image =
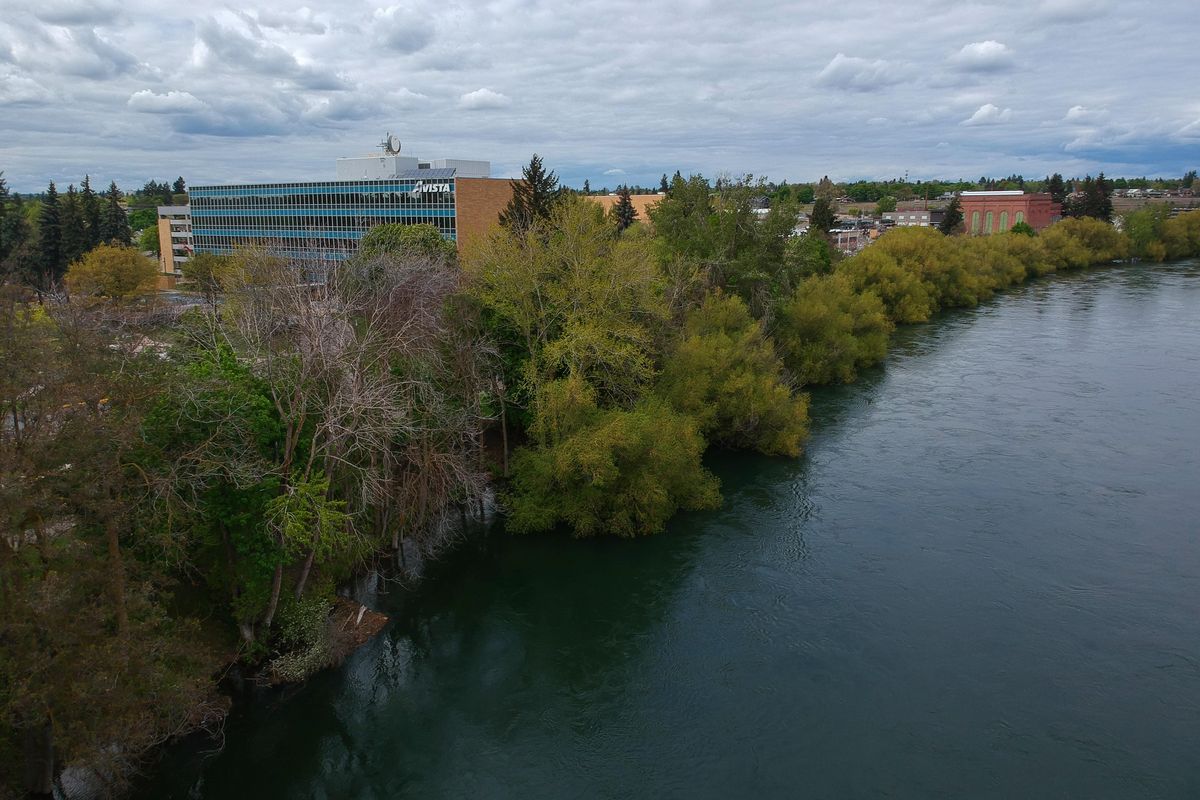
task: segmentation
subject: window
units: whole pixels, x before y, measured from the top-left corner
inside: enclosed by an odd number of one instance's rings
[[[971,232],[977,235],[980,231],[980,211],[973,211],[971,219]]]
[[[1002,232],[1009,230],[1008,218],[1009,220],[1009,215],[1008,211],[1002,211],[1000,215],[1000,229]]]
[[[1024,215],[1023,211],[1017,211],[1015,215],[1015,223],[1018,224],[1024,222]]]
[[[994,212],[988,211],[985,218],[985,232],[989,234],[993,232],[994,218]]]

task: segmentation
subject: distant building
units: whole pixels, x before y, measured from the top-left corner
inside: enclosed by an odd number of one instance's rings
[[[181,267],[193,254],[193,239],[190,209],[188,205],[172,206],[158,206],[157,211],[157,222],[159,245],[159,288],[174,288],[176,280],[181,274]]]
[[[935,223],[932,219],[933,212],[926,210],[913,210],[899,210],[892,212],[882,212],[882,221],[889,222],[898,227],[916,226],[927,227]]]
[[[196,186],[190,188],[192,235],[196,252],[228,254],[240,247],[261,245],[285,254],[319,261],[345,259],[356,250],[359,241],[371,227],[386,223],[434,225],[444,238],[462,245],[465,239],[480,236],[498,222],[499,215],[512,197],[511,181],[490,178],[490,162],[456,159],[425,161],[399,154],[400,144],[389,135],[383,146],[384,155],[337,159],[335,181]]]
[[[1028,193],[1018,190],[1005,191],[963,191],[959,197],[966,231],[974,236],[1008,231],[1015,224],[1025,222],[1036,230],[1041,230],[1061,218],[1061,205],[1054,202],[1049,193]]]
[[[648,211],[666,196],[662,192],[653,194],[631,194],[631,201],[637,213],[636,221],[647,221],[649,218]],[[607,195],[585,195],[589,200],[599,203],[607,213],[619,200],[619,196],[615,194]]]

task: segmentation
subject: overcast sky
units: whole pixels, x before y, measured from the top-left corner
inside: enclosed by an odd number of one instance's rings
[[[569,185],[656,182],[661,173],[747,174],[797,181],[910,176],[916,178],[1022,174],[1178,175],[1200,165],[1200,11],[1195,0],[1070,0],[805,2],[594,0],[376,3],[328,0],[221,3],[135,0],[0,0],[0,166],[12,187],[24,191],[77,181],[84,172],[131,187],[183,174],[190,184],[332,178],[336,156],[372,153],[387,130],[399,136],[407,155],[489,159],[495,176],[515,175],[535,150]]]

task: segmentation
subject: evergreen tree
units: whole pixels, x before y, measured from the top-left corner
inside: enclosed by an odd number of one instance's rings
[[[546,171],[540,158],[535,152],[529,165],[522,170],[523,176],[522,181],[510,181],[514,195],[500,216],[500,223],[511,230],[526,230],[536,221],[548,219],[562,192],[559,186],[556,174],[552,171]]]
[[[956,194],[952,199],[945,210],[942,221],[939,223],[938,228],[940,232],[946,235],[952,235],[958,232],[962,228],[963,222],[963,214],[961,208],[961,203],[959,198]]]
[[[86,232],[85,240],[86,244],[85,250],[90,250],[101,242],[101,201],[90,185],[90,176],[86,175],[81,185],[80,198],[83,220]]]
[[[40,260],[40,277],[38,282],[41,288],[46,289],[58,282],[65,271],[65,264],[62,257],[59,198],[55,184],[52,180],[43,199],[39,220]]]
[[[129,246],[132,242],[132,234],[125,211],[120,204],[121,194],[114,180],[104,196],[105,200],[102,212],[100,240],[104,243],[110,243],[115,242]]]
[[[8,204],[9,194],[6,182],[3,176],[3,171],[0,171],[0,265],[4,262],[13,245],[8,236],[7,222],[8,218]]]
[[[663,194],[667,194],[670,188],[666,174],[665,173],[661,176],[660,183],[659,192]]]
[[[1087,208],[1087,215],[1105,221],[1111,221],[1113,210],[1111,198],[1112,191],[1111,184],[1107,181],[1102,171],[1093,184],[1092,193],[1086,198]]]
[[[627,185],[618,189],[618,200],[612,210],[612,215],[617,225],[618,231],[623,231],[632,225],[637,217],[637,211],[632,202],[632,193]]]
[[[591,190],[589,180],[585,179],[583,186],[583,190],[582,190],[585,195],[591,195]]]
[[[186,191],[186,184],[183,177],[179,175],[172,185],[173,194],[184,194]]]
[[[1066,190],[1062,175],[1057,172],[1046,179],[1046,190],[1051,196],[1052,201],[1061,205],[1065,201],[1066,195]]]
[[[1194,183],[1197,177],[1197,171],[1193,169],[1185,173],[1181,182],[1181,188],[1189,189],[1193,188]]]
[[[818,232],[821,236],[827,236],[830,229],[836,227],[836,218],[832,202],[823,196],[816,198],[813,210],[810,216],[810,225],[809,230]]]
[[[832,209],[837,197],[836,187],[827,175],[819,181],[815,191],[815,198],[826,200]]]
[[[87,248],[87,233],[85,228],[81,198],[73,183],[64,196],[60,197],[59,224],[61,233],[60,248],[62,261],[68,266],[82,257]]]

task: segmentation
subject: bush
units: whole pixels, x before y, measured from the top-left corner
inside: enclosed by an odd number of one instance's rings
[[[74,293],[89,296],[99,296],[117,299],[127,299],[152,291],[157,277],[157,264],[144,256],[134,247],[108,244],[101,244],[87,253],[78,261],[71,265],[66,275],[67,284]]]
[[[858,292],[848,274],[838,273],[805,281],[788,301],[781,305],[774,335],[786,365],[800,385],[853,381],[860,369],[878,363],[886,356],[888,340],[894,326],[887,316],[883,302],[872,291]]]

